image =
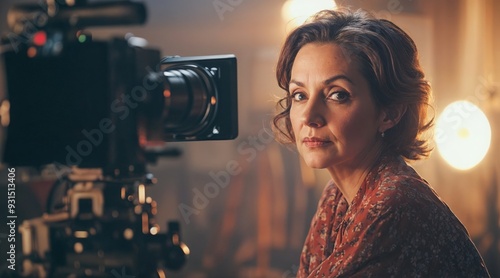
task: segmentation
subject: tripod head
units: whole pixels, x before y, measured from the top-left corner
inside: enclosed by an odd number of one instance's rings
[[[165,269],[178,270],[184,265],[189,254],[189,249],[181,240],[179,223],[169,221],[167,233],[160,233],[160,226],[156,221],[157,203],[146,195],[146,189],[157,181],[150,173],[140,177],[133,177],[109,179],[104,177],[101,169],[85,169],[73,168],[72,171],[54,184],[48,203],[48,212],[41,217],[24,221],[20,227],[23,242],[21,275],[25,277],[66,277],[70,275],[77,277],[108,277],[112,270],[122,269],[139,277],[163,277]]]

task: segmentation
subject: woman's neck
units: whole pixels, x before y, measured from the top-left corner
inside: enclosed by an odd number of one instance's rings
[[[332,166],[328,169],[333,181],[342,193],[342,194],[350,206],[359,189],[366,177],[380,157],[381,156],[383,147],[381,142],[378,142],[366,151],[361,153],[355,158],[347,162]]]

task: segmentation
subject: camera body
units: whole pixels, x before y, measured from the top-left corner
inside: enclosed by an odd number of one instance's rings
[[[3,53],[6,70],[8,98],[10,105],[10,117],[3,160],[13,166],[35,166],[54,163],[85,168],[104,168],[106,173],[146,164],[148,147],[168,141],[190,141],[234,139],[237,135],[237,109],[236,58],[232,55],[220,55],[196,57],[167,57],[161,60],[159,51],[130,45],[130,38],[106,41],[66,42],[57,55],[43,54],[44,49],[40,48],[38,56],[29,57],[33,46],[27,46]]]

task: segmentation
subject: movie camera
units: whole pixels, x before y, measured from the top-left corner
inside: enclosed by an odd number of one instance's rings
[[[186,260],[190,250],[181,240],[179,222],[168,222],[168,232],[161,233],[154,217],[159,205],[146,194],[146,188],[157,181],[145,168],[159,156],[179,154],[164,147],[166,142],[177,141],[227,140],[236,138],[238,131],[237,108],[237,68],[235,55],[221,55],[186,57],[170,56],[162,58],[159,50],[145,47],[145,40],[129,34],[124,37],[101,41],[92,39],[92,35],[83,29],[88,27],[141,24],[146,21],[146,6],[142,3],[127,1],[90,2],[78,0],[49,0],[35,4],[16,4],[8,12],[8,24],[12,32],[2,39],[1,53],[7,94],[0,104],[0,122],[5,128],[3,162],[11,167],[17,166],[40,167],[49,164],[72,169],[67,174],[60,176],[52,188],[47,205],[47,212],[41,217],[24,221],[20,228],[22,239],[22,277],[108,277],[113,269],[125,269],[127,273],[140,277],[163,277],[165,269],[180,269]]]

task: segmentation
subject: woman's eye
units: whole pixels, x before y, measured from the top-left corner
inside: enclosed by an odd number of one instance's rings
[[[305,99],[305,95],[303,93],[299,92],[296,92],[292,94],[292,99],[295,101],[301,101]]]
[[[337,92],[333,92],[327,97],[330,99],[335,100],[333,101],[343,102],[348,100],[349,98],[349,93],[348,93],[344,91],[335,91]]]

